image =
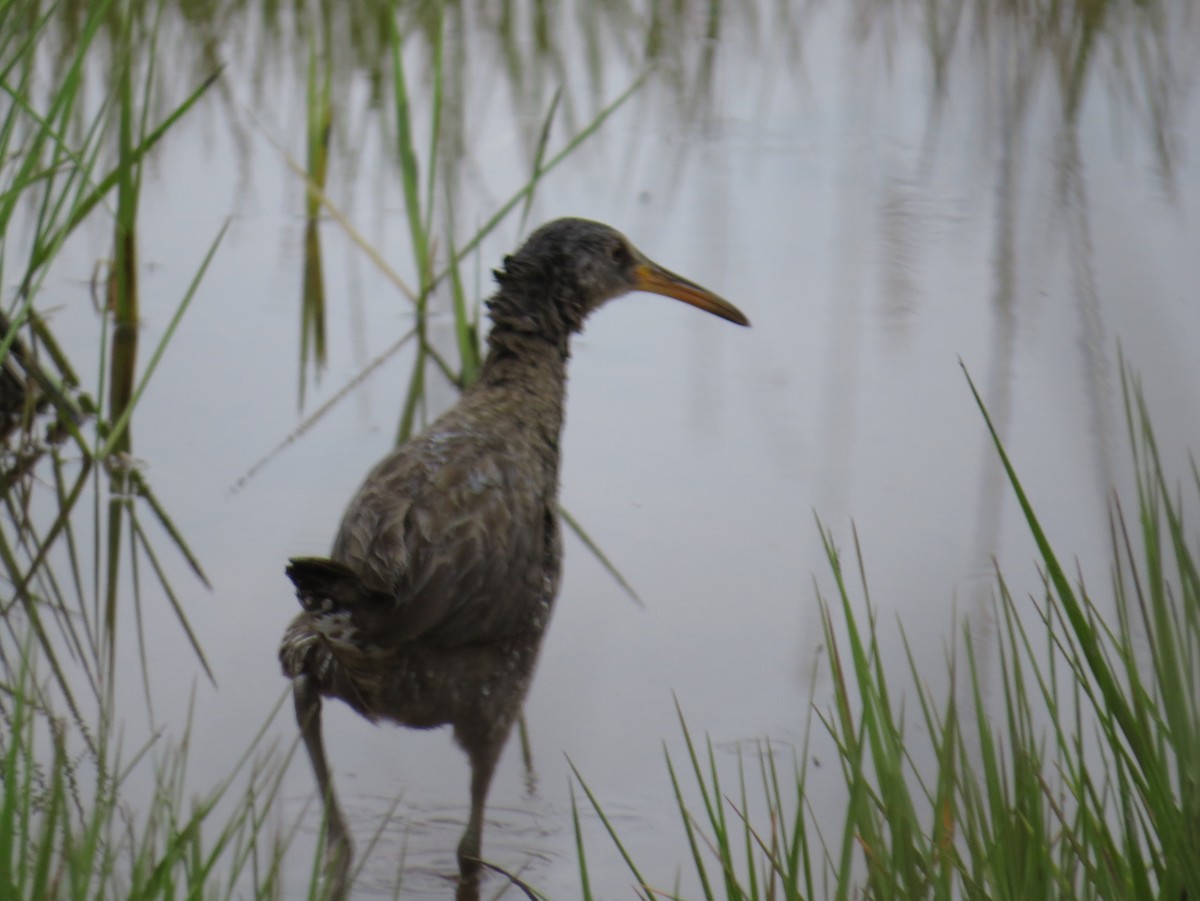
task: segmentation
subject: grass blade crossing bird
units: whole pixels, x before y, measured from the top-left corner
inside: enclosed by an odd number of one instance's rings
[[[713,293],[653,263],[611,227],[583,219],[560,219],[538,228],[495,274],[499,287],[487,304],[491,323],[487,356],[477,381],[423,433],[395,449],[374,467],[346,510],[329,558],[293,558],[287,568],[303,610],[286,631],[279,654],[284,672],[292,681],[298,724],[327,810],[326,855],[330,898],[346,895],[351,854],[348,830],[337,803],[321,736],[321,698],[340,698],[365,717],[423,729],[448,724],[470,760],[470,817],[458,848],[460,898],[478,896],[484,806],[495,765],[527,691],[558,587],[562,561],[557,499],[569,339],[606,300],[641,290],[680,300],[742,326],[750,323],[738,309]]]

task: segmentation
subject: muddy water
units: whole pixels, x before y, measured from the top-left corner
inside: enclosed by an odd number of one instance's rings
[[[527,708],[534,773],[509,746],[492,790],[484,854],[553,898],[578,893],[567,760],[582,772],[652,883],[690,886],[688,858],[661,752],[681,753],[676,700],[694,731],[710,735],[732,779],[736,748],[767,738],[786,753],[803,739],[808,697],[827,705],[816,596],[832,586],[813,513],[849,551],[856,526],[882,623],[902,622],[934,685],[957,616],[985,623],[995,558],[1018,594],[1037,587],[1031,547],[1001,480],[962,370],[968,369],[996,418],[1051,538],[1099,586],[1106,577],[1106,490],[1128,481],[1117,349],[1142,373],[1163,447],[1177,460],[1199,444],[1200,175],[1195,26],[1115,15],[1073,84],[1070,39],[1033,41],[1030,24],[988,12],[945,15],[935,42],[924,12],[866,3],[732,10],[675,23],[670,52],[639,93],[541,185],[529,223],[572,214],[614,223],[655,259],[732,299],[754,322],[748,332],[656,297],[632,296],[601,311],[573,347],[562,499],[642,596],[637,608],[577,540],[568,540],[563,591]],[[335,221],[322,225],[329,310],[328,366],[297,412],[303,189],[283,155],[303,156],[303,80],[285,46],[268,66],[231,34],[223,91],[165,142],[143,189],[144,341],[155,342],[222,221],[233,225],[138,414],[134,449],[214,581],[211,594],[180,575],[182,596],[219,681],[204,683],[166,607],[147,610],[156,719],[174,725],[194,690],[193,778],[207,785],[227,770],[283,691],[274,647],[295,606],[281,568],[288,555],[323,553],[362,474],[392,445],[411,360],[400,352],[235,492],[240,477],[411,326],[410,305]],[[543,114],[561,81],[569,101],[551,146],[641,74],[645,22],[588,35],[568,18],[554,24],[559,64],[533,67],[537,88],[514,88],[491,23],[467,15],[453,35],[463,54],[461,158],[452,178],[458,230],[480,223],[523,181]],[[466,808],[466,763],[446,734],[375,728],[332,706],[326,731],[339,785],[360,849],[383,827],[354,896],[390,898],[402,862],[404,897],[444,897]],[[329,193],[349,220],[412,281],[402,196],[365,75],[341,81]],[[93,328],[79,285],[107,244],[100,230],[78,241],[52,289],[63,331]],[[285,789],[284,818],[304,818],[288,878],[300,886],[319,822],[308,765],[297,758]],[[628,897],[631,880],[594,815],[582,814],[593,882],[605,897]],[[485,242],[470,295],[491,290],[487,271],[524,233],[512,216]],[[809,801],[831,833],[840,819],[836,779],[816,779]],[[133,667],[123,687],[133,731],[143,697]],[[296,735],[286,709],[272,729],[282,743]],[[818,725],[813,758],[834,765]],[[428,93],[413,88],[418,118],[428,115]],[[434,386],[430,413],[453,398]]]

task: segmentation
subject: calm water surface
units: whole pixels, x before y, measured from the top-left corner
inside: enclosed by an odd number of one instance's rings
[[[1143,376],[1161,443],[1175,463],[1199,444],[1200,198],[1197,17],[1167,4],[1164,24],[1117,8],[1073,86],[1069,39],[1031,38],[1030,26],[984,4],[958,18],[923,5],[858,3],[721,8],[718,29],[701,9],[672,25],[666,53],[641,90],[538,189],[528,226],[565,214],[617,225],[653,258],[729,297],[753,319],[749,332],[656,297],[632,296],[603,310],[573,347],[562,499],[643,597],[638,609],[577,540],[568,540],[563,590],[526,711],[536,773],[528,779],[515,744],[508,747],[491,794],[484,854],[553,898],[578,894],[567,760],[583,773],[653,883],[688,886],[688,854],[663,761],[663,745],[680,754],[676,700],[694,731],[710,735],[732,776],[735,749],[765,738],[787,753],[802,740],[809,696],[828,704],[816,594],[832,588],[814,513],[849,552],[856,526],[896,673],[904,668],[898,620],[935,685],[957,616],[985,625],[995,559],[1019,596],[1038,587],[1031,546],[1003,483],[961,368],[967,368],[989,404],[1052,540],[1098,588],[1107,579],[1107,491],[1128,481],[1117,347]],[[206,683],[165,604],[147,609],[155,719],[177,730],[194,694],[193,777],[206,786],[226,772],[284,691],[274,649],[296,606],[282,571],[287,556],[325,553],[344,505],[373,461],[392,446],[412,360],[400,352],[235,492],[240,477],[411,326],[410,306],[336,221],[322,223],[329,332],[328,366],[297,409],[304,187],[284,157],[304,158],[304,55],[241,24],[215,46],[226,64],[220,89],[161,146],[142,190],[143,342],[154,344],[223,220],[233,224],[137,416],[135,451],[213,580],[211,593],[180,572],[178,586],[219,683]],[[567,14],[550,24],[557,54],[541,58],[532,38],[518,45],[536,60],[518,86],[496,39],[497,23],[466,13],[449,40],[461,53],[460,154],[450,175],[457,232],[468,233],[524,182],[543,116],[560,84],[565,94],[551,149],[644,71],[645,19],[590,32]],[[327,742],[359,848],[391,816],[356,886],[355,897],[391,897],[402,859],[404,897],[444,897],[467,807],[465,761],[447,734],[371,727],[340,705],[327,705]],[[400,186],[368,75],[340,72],[328,194],[404,277],[415,282]],[[64,334],[95,330],[83,283],[109,240],[102,228],[79,237],[46,290]],[[590,871],[602,897],[629,897],[631,880],[594,815],[584,814]],[[320,817],[307,761],[295,759],[285,790],[284,814],[303,817],[305,847],[313,844]],[[488,269],[528,231],[511,216],[466,267],[471,297],[491,291]],[[815,779],[810,800],[831,834],[841,821],[837,779]],[[411,84],[418,121],[428,118],[427,54],[414,36]],[[133,666],[121,686],[131,734],[143,732],[141,684]],[[296,730],[286,708],[272,732],[289,744]],[[832,768],[835,756],[818,733],[812,755]],[[295,887],[308,875],[302,852],[291,856]],[[445,406],[454,393],[437,385],[430,400]],[[450,347],[448,318],[433,324]]]

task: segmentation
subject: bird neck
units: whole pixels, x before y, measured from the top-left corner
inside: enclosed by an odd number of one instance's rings
[[[489,350],[476,384],[478,391],[499,391],[516,398],[521,419],[537,432],[546,446],[556,450],[564,418],[567,351],[565,338],[561,345],[536,334],[512,331],[498,324],[489,336]]]
[[[535,439],[553,470],[557,471],[559,440],[564,419],[566,371],[571,333],[580,329],[585,314],[585,305],[545,272],[528,270],[509,258],[503,272],[496,273],[500,288],[487,302],[492,327],[488,337],[488,351],[476,385],[482,393],[502,392],[507,399],[483,401],[498,407],[511,407],[529,436]]]
[[[510,386],[535,395],[549,394],[560,396],[565,392],[566,368],[568,349],[566,339],[559,342],[535,334],[513,331],[497,325],[488,336],[489,349],[480,373],[479,381],[494,386]]]
[[[509,258],[505,270],[495,272],[500,288],[487,302],[488,313],[493,325],[488,343],[493,352],[511,347],[518,353],[529,347],[531,338],[554,345],[564,360],[568,357],[570,335],[581,330],[589,308],[587,300],[552,271],[528,268]]]

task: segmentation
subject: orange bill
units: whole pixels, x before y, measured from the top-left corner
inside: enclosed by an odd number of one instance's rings
[[[746,326],[750,324],[746,316],[732,304],[708,290],[649,261],[644,261],[636,266],[634,272],[637,289],[679,300],[739,325]]]

